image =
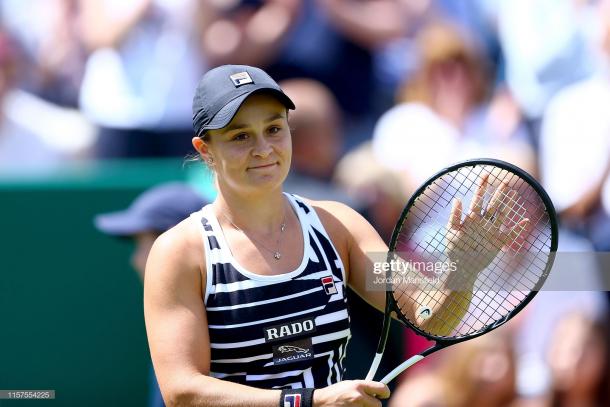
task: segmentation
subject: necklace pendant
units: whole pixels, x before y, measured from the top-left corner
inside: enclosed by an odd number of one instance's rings
[[[277,261],[278,260],[281,258],[281,253],[277,251],[274,253],[274,257]]]

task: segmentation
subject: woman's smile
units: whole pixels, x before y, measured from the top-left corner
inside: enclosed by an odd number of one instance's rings
[[[262,170],[274,167],[279,164],[276,162],[272,162],[274,163],[264,164],[259,164],[251,166],[248,167],[247,170]]]

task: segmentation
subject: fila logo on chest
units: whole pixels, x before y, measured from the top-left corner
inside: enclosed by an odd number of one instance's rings
[[[330,295],[337,294],[337,289],[335,285],[334,280],[332,276],[329,276],[321,278],[321,282],[324,289],[327,295]]]

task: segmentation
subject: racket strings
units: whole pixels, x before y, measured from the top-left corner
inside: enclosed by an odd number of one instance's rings
[[[513,283],[506,289],[507,283],[506,279],[501,277],[507,273],[494,273],[500,268],[506,271],[508,264],[502,256],[498,256],[495,263],[491,267],[491,272],[487,274],[488,278],[482,282],[483,290],[501,289],[505,289],[506,294],[500,297],[499,302],[497,294],[492,303],[491,298],[482,298],[481,302],[485,307],[486,310],[495,308],[501,313],[505,313],[510,312],[509,308],[514,308],[523,300],[523,294],[518,299],[512,292],[517,289],[528,290],[537,282],[529,279],[527,274],[523,274],[521,280],[517,279],[514,281],[517,283],[527,282],[526,287],[519,287]],[[523,210],[525,206],[519,202],[518,206],[511,202],[502,204],[511,206],[516,209],[512,215],[507,217],[513,224],[517,224],[524,216]],[[484,312],[489,318],[483,322],[486,326],[495,316],[488,313]],[[502,194],[501,199],[506,198],[510,198],[509,194]],[[516,251],[520,251],[524,243],[522,241]],[[509,307],[501,306],[509,300]],[[514,213],[518,213],[519,217],[515,219]],[[492,279],[495,274],[496,278]],[[501,206],[498,210],[502,210]],[[492,280],[491,284],[488,283]]]
[[[470,335],[485,329],[488,325],[505,317],[521,304],[531,291],[537,289],[541,280],[545,275],[550,246],[551,222],[545,206],[535,190],[518,175],[504,169],[498,172],[491,166],[463,167],[444,175],[431,184],[416,200],[399,234],[395,249],[406,252],[407,256],[399,256],[405,261],[423,255],[434,260],[447,261],[448,242],[460,233],[460,250],[470,255],[461,257],[460,272],[452,274],[452,284],[453,294],[449,299],[447,294],[439,291],[438,280],[432,280],[416,286],[412,284],[399,284],[392,287],[394,298],[405,317],[411,315],[408,305],[412,303],[434,307],[442,305],[445,315],[461,320],[450,335],[455,336]],[[464,204],[472,200],[481,178],[486,173],[488,186],[484,194],[480,212],[474,213],[482,217],[477,233],[461,230],[455,231],[450,229],[447,222],[454,199],[460,199]],[[445,332],[447,327],[455,324],[436,314],[434,319],[424,329],[434,336],[436,332]],[[529,219],[528,230],[524,233],[519,225],[525,218]],[[476,276],[476,285],[472,288],[472,270],[482,270]],[[510,235],[508,240],[492,239],[503,233]],[[502,182],[506,182],[506,189],[502,190]],[[466,310],[464,304],[469,304]]]
[[[525,205],[519,202],[518,198],[516,202],[517,210],[510,209],[512,212],[511,217],[507,217],[509,221],[509,227],[513,227],[526,217],[527,210],[525,209]],[[496,258],[496,263],[489,276],[494,275],[493,271],[501,266],[503,266],[504,271],[511,265],[504,257],[511,256],[511,252],[505,252]],[[525,288],[531,287],[531,286],[536,284],[544,271],[545,262],[539,267],[537,268],[541,270],[541,274],[537,275],[533,273],[537,277],[534,281],[530,277],[530,273],[522,275],[522,278],[516,283],[528,282]],[[519,242],[514,239],[511,243],[512,247],[512,256],[513,258],[523,252],[523,248],[526,243],[525,239]],[[544,212],[539,210],[539,216],[529,221],[537,226],[544,217]],[[546,248],[545,259],[548,252],[550,252],[550,239],[548,239],[542,243],[547,246]],[[551,226],[547,215],[544,223],[549,227]],[[524,192],[530,196],[533,190],[530,188]],[[536,267],[529,267],[525,267],[528,271],[536,270]],[[544,250],[544,247],[538,247],[537,250],[540,251]],[[500,279],[497,279],[491,286],[497,286],[496,282]],[[503,194],[501,198],[508,197],[508,194]],[[500,278],[503,274],[497,273],[496,275]],[[523,180],[517,181],[522,184],[525,184]],[[524,188],[519,187],[519,191]],[[502,203],[506,206],[510,204]],[[511,288],[517,288],[515,285]],[[511,207],[515,208],[515,204]],[[514,217],[515,213],[518,217]],[[513,173],[512,176],[516,176]]]
[[[471,242],[475,242],[478,244],[473,244],[469,245],[471,249],[477,249],[481,241],[482,236],[478,236],[478,241],[473,238],[468,236],[465,238]],[[444,235],[448,232],[440,230],[437,232],[437,236],[434,236],[430,239],[427,240],[430,242],[435,241],[440,244],[442,242],[436,237],[439,235]],[[523,218],[523,214],[513,210],[512,213],[514,215],[519,215],[519,219],[511,218],[514,222],[520,220],[520,218]],[[418,246],[429,252],[428,248],[432,245],[428,244],[428,247],[424,247],[420,245]],[[534,223],[538,223],[540,219],[534,219]],[[438,250],[438,245],[433,249]],[[521,204],[519,204],[519,207],[525,207]],[[429,211],[433,209],[432,207],[429,207]],[[519,246],[523,246],[522,242]],[[488,224],[490,223],[488,220]],[[548,247],[548,242],[547,245]]]

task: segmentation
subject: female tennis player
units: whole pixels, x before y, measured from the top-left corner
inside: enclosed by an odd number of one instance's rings
[[[222,66],[209,71],[200,81],[193,101],[194,147],[214,173],[218,194],[216,200],[158,238],[147,262],[144,301],[147,333],[154,367],[167,405],[272,407],[277,406],[381,406],[379,399],[390,397],[387,385],[372,381],[341,381],[346,347],[350,335],[345,286],[349,286],[378,309],[384,310],[385,291],[366,289],[366,275],[374,268],[368,253],[387,253],[387,246],[368,222],[353,210],[339,203],[314,201],[283,192],[282,185],[289,171],[291,160],[291,137],[287,112],[296,106],[263,70],[247,66]],[[460,223],[462,203],[456,202],[449,224]],[[431,304],[431,315],[451,319],[450,315],[435,315],[435,308]],[[475,196],[472,207],[482,204]]]

